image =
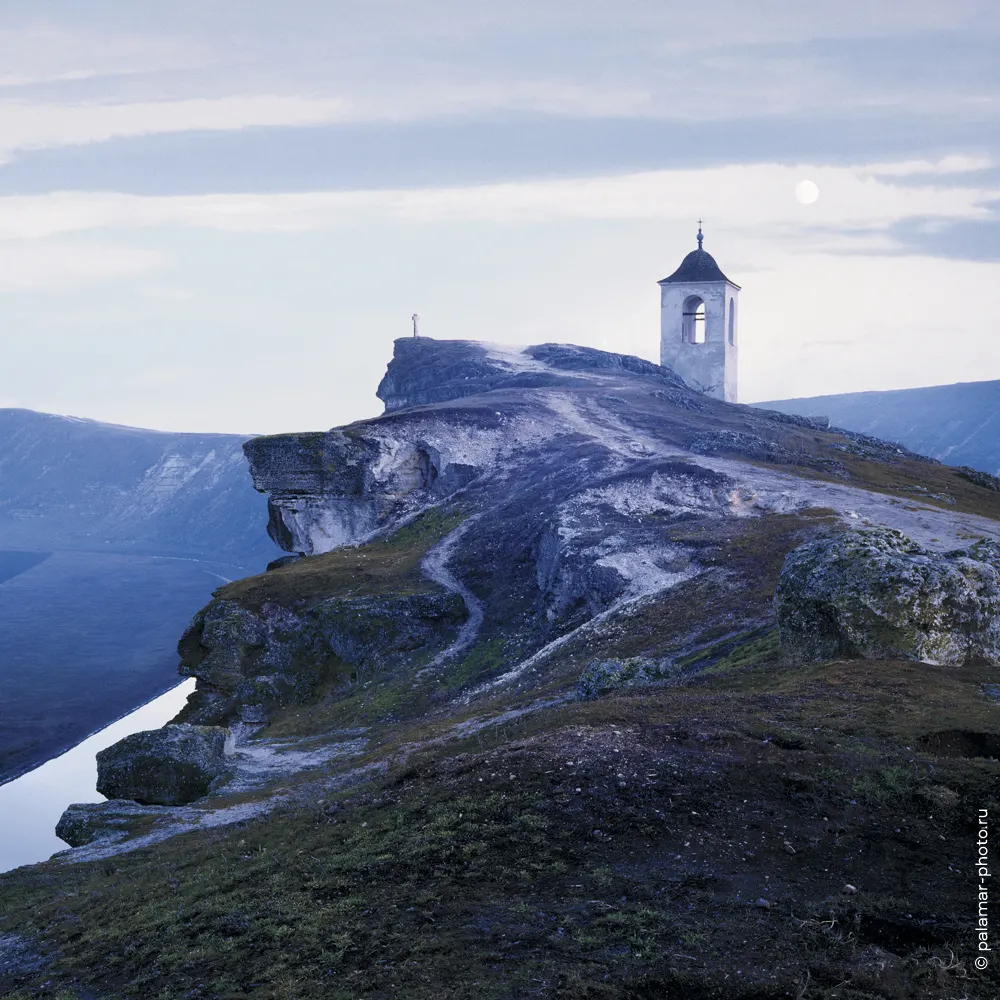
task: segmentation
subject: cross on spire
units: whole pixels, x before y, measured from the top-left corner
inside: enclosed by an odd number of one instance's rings
[[[703,237],[702,229],[703,219],[698,220],[699,227],[697,236],[698,248],[700,250],[702,249]]]

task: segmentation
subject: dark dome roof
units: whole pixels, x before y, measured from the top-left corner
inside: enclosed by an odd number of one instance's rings
[[[717,264],[714,258],[706,251],[699,248],[687,254],[677,270],[659,283],[702,282],[729,281]]]

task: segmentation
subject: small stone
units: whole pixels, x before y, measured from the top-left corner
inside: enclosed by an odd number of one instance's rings
[[[770,909],[772,904],[768,899],[762,897],[757,899],[755,903],[755,907],[761,909]]]
[[[858,889],[853,885],[848,883],[844,885],[842,891],[846,894],[852,895],[857,893]]]

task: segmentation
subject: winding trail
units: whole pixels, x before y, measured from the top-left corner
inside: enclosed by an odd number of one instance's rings
[[[419,672],[418,676],[438,667],[472,644],[476,639],[483,622],[483,606],[479,600],[448,568],[448,564],[459,541],[469,529],[483,515],[479,514],[469,517],[427,553],[421,563],[421,569],[425,576],[461,598],[468,609],[468,617],[461,627],[455,640]]]
[[[556,638],[503,674],[486,682],[469,692],[462,700],[467,704],[475,698],[502,686],[509,685],[567,643],[591,631],[626,608],[636,605],[649,598],[697,576],[700,571],[693,566],[689,571],[673,574],[669,582],[659,584],[637,595],[620,598],[603,611],[563,635]]]

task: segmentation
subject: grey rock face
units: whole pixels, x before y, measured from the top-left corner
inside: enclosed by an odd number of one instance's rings
[[[578,686],[577,696],[584,700],[591,700],[614,691],[645,686],[677,676],[681,671],[670,659],[657,660],[646,657],[630,657],[624,659],[614,658],[591,661],[583,671]]]
[[[293,610],[270,601],[252,610],[229,600],[216,600],[200,612],[180,642],[181,673],[199,678],[198,691],[180,717],[187,721],[209,724],[229,721],[264,722],[275,707],[309,701],[323,684],[345,688],[404,657],[438,648],[451,639],[466,616],[465,606],[455,594],[423,594],[334,598]]]
[[[387,406],[384,417],[321,433],[277,435],[253,439],[243,445],[256,489],[269,495],[269,536],[287,552],[316,554],[358,542],[430,502],[438,502],[464,489],[478,477],[517,462],[520,455],[551,433],[551,415],[535,390],[551,392],[627,384],[651,392],[669,393],[677,401],[695,397],[674,372],[639,358],[570,345],[545,344],[514,351],[471,342],[406,338],[395,341],[395,352],[377,393]]]
[[[157,815],[159,807],[142,805],[131,800],[112,800],[104,802],[71,804],[63,813],[56,827],[56,835],[73,848],[100,841],[112,842],[135,834],[145,818]]]
[[[872,659],[899,657],[937,664],[973,662],[1000,664],[1000,544],[985,539],[968,549],[942,554],[932,553],[893,529],[876,528],[849,532],[833,539],[818,539],[793,550],[786,558],[776,595],[777,612],[783,650],[807,660],[858,657]]]
[[[214,783],[226,775],[224,750],[227,731],[220,727],[206,727],[178,724],[151,731],[135,733],[97,754],[98,775],[97,790],[110,799],[130,799],[144,804],[175,805],[186,804],[207,795]]]
[[[401,338],[395,342],[394,356],[377,390],[377,395],[385,404],[386,413],[408,407],[457,399],[491,391],[499,387],[529,389],[565,385],[574,372],[584,374],[631,374],[653,376],[664,385],[685,389],[684,381],[672,371],[636,357],[567,344],[544,344],[526,348],[523,357],[538,363],[536,367],[515,365],[499,351],[491,353],[489,346],[466,341],[429,341],[425,338]]]
[[[287,552],[315,554],[357,542],[394,519],[411,512],[417,504],[449,495],[467,484],[477,470],[470,460],[483,461],[467,444],[500,430],[504,419],[497,412],[471,409],[453,415],[446,429],[439,421],[427,420],[422,427],[409,422],[404,431],[389,419],[376,430],[356,426],[320,434],[277,435],[253,439],[244,445],[256,488],[268,494],[268,535]]]

